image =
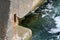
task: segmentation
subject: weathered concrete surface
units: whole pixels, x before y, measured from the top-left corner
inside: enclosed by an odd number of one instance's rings
[[[14,36],[13,35],[14,35],[14,31],[13,32],[14,28],[13,27],[14,26],[14,14],[17,14],[18,17],[21,18],[24,17],[29,11],[31,11],[33,8],[36,8],[35,6],[33,7],[34,4],[38,4],[39,0],[37,0],[38,1],[37,3],[33,3],[35,0],[33,1],[33,0],[0,0],[0,40],[13,40],[13,38]],[[24,36],[23,36],[23,34],[28,33],[27,37],[29,34],[32,35],[30,34],[31,32],[29,31],[30,29],[27,28],[23,28],[22,26],[21,31],[22,31],[22,33],[23,33],[21,37],[22,37],[22,40]],[[20,37],[20,31],[18,31],[18,36]],[[25,32],[23,32],[22,30],[24,30]],[[5,36],[7,36],[5,37]],[[42,1],[42,0],[41,0]],[[23,28],[23,29],[22,28]],[[19,29],[20,30],[20,29]],[[23,37],[22,37],[23,36]],[[27,39],[26,39],[27,40]]]
[[[29,12],[33,10],[44,2],[44,0],[19,0],[19,11],[18,9],[19,13],[16,15],[20,18],[21,18],[28,14]]]
[[[38,6],[42,5],[45,0],[33,0],[33,4],[30,9],[30,11],[31,11],[35,10]]]
[[[11,0],[12,7],[13,9],[12,10],[16,13],[19,18],[21,18],[28,14],[29,12],[33,10],[44,2],[46,0]]]
[[[28,28],[26,28],[22,26],[17,26],[17,40],[29,40],[30,39],[32,35],[32,31]]]
[[[4,40],[4,39],[6,35],[6,30],[8,22],[9,16],[9,12],[10,8],[9,10],[10,5],[10,1],[8,0],[0,0],[0,40]]]
[[[30,10],[33,4],[33,0],[20,0],[19,3],[19,13],[16,15],[20,18],[21,18],[25,16]]]
[[[19,11],[18,10],[19,10],[18,7],[19,4],[18,4],[19,0],[10,0],[10,11],[9,11],[9,19],[8,19],[8,25],[7,25],[8,27],[7,27],[6,37],[5,37],[5,40],[9,39],[8,40],[13,40],[14,37],[14,28],[13,27],[14,26],[14,14],[18,14]],[[28,31],[28,28],[24,28],[22,27],[22,29],[25,29],[25,30],[23,30],[23,31],[27,31],[27,34],[28,34],[27,36],[30,34],[28,32],[30,32],[30,31]],[[26,32],[22,34],[25,34]],[[20,37],[16,39],[19,39]],[[16,23],[18,25],[18,23]],[[23,36],[22,39],[23,39]],[[20,13],[20,14],[22,14]],[[18,21],[18,20],[17,20]],[[21,30],[22,31],[22,30]],[[17,36],[18,37],[18,36]]]

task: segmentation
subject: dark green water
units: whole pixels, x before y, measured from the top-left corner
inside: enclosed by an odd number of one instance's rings
[[[57,30],[58,32],[53,31],[54,29],[56,29],[56,28],[60,28],[60,27],[56,27],[57,24],[55,23],[55,20],[54,20],[56,17],[60,16],[60,0],[54,0],[52,1],[50,0],[50,1],[44,3],[43,5],[41,5],[38,9],[36,9],[34,13],[32,13],[26,16],[24,20],[22,20],[21,25],[31,29],[32,30],[32,37],[31,37],[31,40],[60,40],[60,36],[59,35],[60,35],[60,30]],[[51,30],[52,28],[53,30]],[[59,22],[60,22],[60,21]],[[60,24],[59,24],[60,25]],[[54,29],[53,28],[54,28]],[[51,32],[52,31],[52,32]],[[58,36],[58,37],[57,37]]]

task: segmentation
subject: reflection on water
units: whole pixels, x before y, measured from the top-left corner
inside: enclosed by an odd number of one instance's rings
[[[60,9],[60,0],[52,0],[54,1],[50,0],[47,0],[46,2],[37,9],[36,9],[34,13],[32,13],[24,18],[26,19],[24,20],[22,20],[21,25],[27,27],[31,29],[33,33],[31,40],[60,40],[60,11],[59,13]]]

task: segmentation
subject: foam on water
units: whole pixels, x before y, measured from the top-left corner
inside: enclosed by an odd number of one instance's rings
[[[47,32],[51,33],[55,33],[60,32],[60,16],[55,17],[55,15],[58,14],[56,13],[60,11],[58,10],[59,8],[57,5],[56,9],[53,5],[53,1],[52,0],[50,4],[49,2],[46,6],[46,8],[42,10],[43,12],[44,10],[45,14],[42,14],[42,18],[47,16],[47,15],[53,19],[54,19],[56,26],[55,27],[57,28],[51,28],[50,31]],[[51,13],[53,12],[53,9],[55,13]]]
[[[56,24],[54,29],[53,25],[51,29],[49,29],[48,33],[52,34],[56,34],[57,33],[58,34],[59,31],[60,33],[60,16],[56,16],[56,14],[59,15],[59,9],[60,11],[59,6],[54,7],[52,2],[51,5],[49,2],[46,6],[46,8],[42,10],[45,14],[42,14],[42,18],[46,17],[50,16],[49,17],[55,21],[54,23]],[[48,39],[50,40],[54,40],[54,38],[55,37],[56,37],[56,39],[55,40],[59,40],[60,39],[60,35],[55,35],[56,36],[53,35],[54,37],[51,38],[53,39]]]
[[[58,16],[54,18],[56,24],[56,28],[51,28],[49,32],[50,33],[55,33],[60,32],[60,16]]]

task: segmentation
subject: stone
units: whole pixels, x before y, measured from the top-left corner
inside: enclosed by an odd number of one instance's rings
[[[17,32],[18,38],[17,39],[21,38],[19,39],[24,40],[29,40],[31,38],[32,34],[32,33],[31,29],[23,27],[24,26],[17,26]]]
[[[20,3],[18,11],[20,12],[16,15],[20,18],[22,18],[23,17],[33,10],[44,2],[44,0],[19,0],[19,5]]]
[[[15,11],[14,15],[16,12],[17,16],[17,17],[22,18],[26,15],[37,7],[41,5],[45,0],[9,0],[11,1],[11,5],[12,7],[11,8],[14,13]]]

